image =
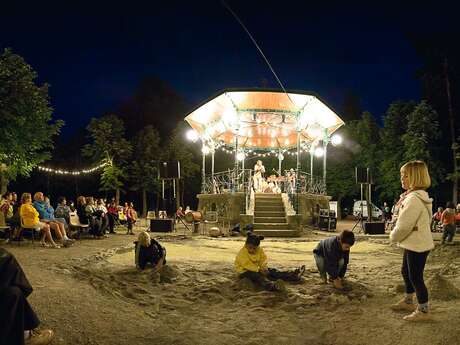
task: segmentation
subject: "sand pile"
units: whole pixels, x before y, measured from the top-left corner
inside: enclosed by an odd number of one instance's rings
[[[447,279],[439,274],[438,273],[427,282],[428,290],[429,288],[430,298],[437,300],[447,301],[460,298],[460,290],[454,286],[452,282]]]

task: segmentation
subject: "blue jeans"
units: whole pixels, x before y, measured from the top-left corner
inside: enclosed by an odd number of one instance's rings
[[[319,272],[322,279],[327,279],[327,275],[325,261],[324,257],[316,254],[314,254],[314,258]],[[339,260],[338,265],[338,272],[342,272],[341,271],[344,265],[344,260],[343,258]]]

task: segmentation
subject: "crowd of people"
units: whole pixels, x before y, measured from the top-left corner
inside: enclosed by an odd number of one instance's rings
[[[75,205],[71,200],[68,204],[66,197],[58,197],[56,208],[52,206],[49,197],[40,192],[36,192],[33,196],[29,193],[23,193],[19,201],[16,192],[7,192],[1,196],[0,209],[7,226],[9,226],[8,236],[11,241],[21,241],[23,229],[33,229],[40,232],[40,243],[43,247],[52,248],[68,247],[74,244],[72,237],[73,225],[71,221],[72,216],[78,218],[78,224],[88,225],[88,232],[95,238],[101,238],[108,237],[108,234],[115,234],[115,227],[119,224],[126,226],[127,234],[133,234],[133,227],[137,220],[137,213],[132,202],[127,202],[122,206],[118,205],[114,198],[109,202],[103,199],[98,199],[91,196],[87,197],[79,196]]]

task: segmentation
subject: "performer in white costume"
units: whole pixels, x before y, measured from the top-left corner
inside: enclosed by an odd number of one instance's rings
[[[253,178],[254,184],[254,188],[255,192],[262,192],[263,184],[263,175],[265,172],[265,168],[263,165],[261,160],[258,160],[255,165],[254,168],[254,174]]]

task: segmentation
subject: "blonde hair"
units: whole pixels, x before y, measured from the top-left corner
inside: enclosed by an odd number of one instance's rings
[[[38,200],[39,196],[44,194],[41,192],[36,192],[34,195],[34,200]]]
[[[421,189],[425,190],[431,186],[431,179],[428,170],[427,166],[424,161],[417,160],[415,161],[411,161],[406,163],[401,167],[400,172],[408,176],[409,188],[410,190]]]
[[[23,204],[27,202],[27,200],[32,200],[32,197],[30,193],[23,193],[21,196],[21,203]]]
[[[149,234],[145,231],[142,231],[138,236],[138,241],[140,245],[145,247],[149,247],[151,243],[151,238]]]

